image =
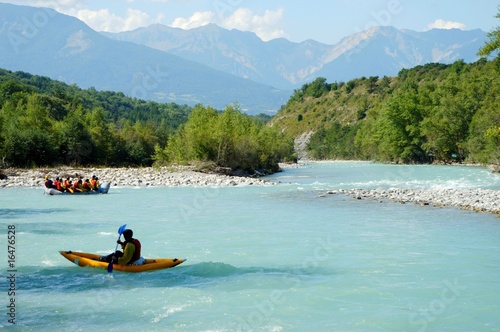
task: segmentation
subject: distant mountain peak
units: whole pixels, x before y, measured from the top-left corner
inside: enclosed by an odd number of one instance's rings
[[[107,38],[105,33],[98,33],[76,18],[39,8],[4,4],[0,3],[0,68],[16,71],[23,71],[36,75],[46,76],[70,84],[76,84],[83,88],[93,87],[99,90],[119,91],[129,96],[141,99],[192,105],[200,103],[221,109],[237,101],[243,109],[253,114],[270,110],[276,111],[284,104],[290,95],[290,91],[282,91],[271,86],[226,73],[192,61],[142,45]],[[133,35],[141,35],[155,30],[168,31],[171,35],[171,43],[178,45],[177,40],[187,38],[184,30],[155,25],[149,28],[140,29],[129,32]],[[48,19],[37,25],[27,19],[37,15]],[[16,35],[21,41],[16,50],[12,46],[11,35]],[[148,40],[155,41],[157,35],[164,35],[160,33],[151,33]],[[206,47],[210,47],[210,43],[204,38]]]
[[[474,61],[476,50],[472,51],[473,46],[478,48],[487,35],[482,31],[474,36],[466,31],[443,31],[417,32],[409,30],[399,30],[392,26],[375,26],[348,36],[335,45],[326,45],[310,39],[299,43],[294,43],[282,38],[264,42],[253,33],[236,30],[227,30],[213,24],[189,30],[182,30],[182,34],[175,30],[164,30],[153,37],[144,30],[139,34],[122,33],[118,34],[108,34],[111,38],[143,44],[232,74],[286,89],[295,88],[321,75],[330,81],[345,80],[376,73],[379,77],[395,75],[400,69],[429,62],[442,61],[447,63],[461,57],[467,61]],[[362,68],[366,68],[368,62],[371,67],[363,73]],[[365,54],[368,52],[377,52],[377,56]]]
[[[364,76],[394,76],[402,69],[433,62],[450,63],[459,59],[469,62],[477,61],[477,52],[487,39],[486,33],[478,29],[469,31],[435,29],[424,32],[397,29],[391,26],[378,26],[347,36],[335,45],[327,45],[310,39],[299,43],[280,38],[264,42],[254,33],[235,29],[227,30],[213,23],[188,30],[157,24],[121,33],[98,33],[77,19],[49,10],[0,3],[0,47],[4,50],[12,50],[13,43],[8,37],[14,33],[19,39],[18,47],[20,54],[16,56],[8,51],[0,52],[0,67],[12,70],[23,70],[87,86],[117,89],[141,98],[152,98],[189,103],[198,102],[207,103],[217,97],[232,102],[265,104],[264,99],[273,100],[265,109],[281,107],[275,97],[283,101],[292,90],[319,77],[324,77],[330,82],[345,81]],[[36,12],[48,16],[52,15],[45,25],[30,31],[23,18],[32,17]],[[261,91],[266,97],[256,97],[255,91]],[[218,100],[217,107],[223,103]]]

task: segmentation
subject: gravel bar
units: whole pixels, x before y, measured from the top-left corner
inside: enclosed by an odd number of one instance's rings
[[[487,189],[435,189],[429,190],[399,189],[392,188],[390,189],[341,189],[328,191],[327,194],[343,194],[358,199],[364,199],[364,198],[384,201],[387,200],[398,202],[402,204],[409,203],[413,203],[421,205],[430,205],[440,207],[447,207],[449,206],[479,212],[488,212],[496,214],[500,214],[500,191]]]

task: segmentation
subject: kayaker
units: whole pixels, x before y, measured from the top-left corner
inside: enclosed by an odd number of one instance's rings
[[[59,180],[60,182],[59,187],[62,189],[59,191],[63,192],[67,191],[67,186],[66,188],[65,182],[63,177],[62,176]]]
[[[62,188],[62,184],[61,181],[59,177],[56,177],[54,184],[55,188],[59,191],[63,192],[65,190]]]
[[[75,192],[74,191],[72,187],[73,186],[72,181],[71,182],[69,175],[64,182],[64,186],[67,188],[65,189],[71,193]]]
[[[82,180],[80,178],[79,180],[75,179],[75,181],[73,185],[73,188],[74,192],[83,192]]]
[[[82,186],[82,190],[86,192],[91,190],[91,185],[89,179],[87,179],[83,182]]]
[[[92,190],[97,191],[98,189],[98,180],[96,176],[94,175],[92,175],[92,180],[90,181],[91,187]]]
[[[46,188],[51,189],[49,188],[54,188],[54,185],[52,180],[50,179],[49,178],[47,174],[45,177],[45,183],[44,183]]]
[[[139,240],[133,238],[133,232],[131,229],[127,229],[122,232],[125,240],[123,243],[120,239],[116,242],[121,245],[123,252],[119,251],[116,252],[107,256],[101,257],[101,260],[104,260],[110,263],[112,259],[114,263],[122,265],[127,265],[133,264],[138,265],[143,264],[144,259],[141,255],[141,244]]]

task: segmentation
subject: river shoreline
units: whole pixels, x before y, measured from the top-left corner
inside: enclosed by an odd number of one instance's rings
[[[98,177],[100,183],[110,183],[111,187],[120,186],[229,186],[272,185],[275,183],[258,178],[250,177],[243,177],[220,174],[214,174],[198,172],[189,167],[177,166],[173,167],[168,167],[154,168],[150,167],[136,168],[79,168],[63,167],[57,168],[21,169],[7,169],[2,172],[7,178],[0,180],[0,188],[31,187],[44,187],[45,175],[53,180],[57,177],[76,179],[81,176],[83,179],[90,178],[94,175]]]
[[[111,187],[122,186],[142,187],[157,186],[253,186],[269,186],[274,185],[278,183],[255,177],[245,177],[197,172],[192,167],[177,166],[157,168],[148,167],[140,168],[73,168],[69,167],[30,169],[5,169],[2,174],[6,175],[7,179],[0,179],[0,189],[22,187],[43,187],[46,175],[53,179],[57,177],[69,177],[73,179],[81,176],[85,179],[96,175],[101,183],[109,182]],[[467,210],[500,214],[500,191],[496,190],[472,189],[435,189],[431,190],[403,189],[394,188],[384,189],[333,189],[319,195],[321,197],[331,194],[340,194],[357,199],[367,199],[398,202],[402,204],[409,203],[442,207],[455,207]],[[284,164],[280,165],[281,169],[304,167],[304,164]]]
[[[410,203],[440,207],[453,207],[476,212],[486,212],[500,215],[500,191],[487,189],[436,189],[428,190],[410,189],[392,188],[386,189],[379,188],[375,189],[334,189],[330,190],[325,193],[320,193],[318,197],[325,197],[332,194],[340,194],[357,199],[368,199],[377,200],[381,202],[389,201],[403,204]],[[494,173],[500,173],[500,166],[496,165],[491,165],[465,164],[455,163],[446,165],[453,166],[486,167]],[[309,160],[300,162],[298,168],[301,164],[314,163],[349,162],[342,160],[330,160],[320,161]],[[358,161],[368,163],[371,161]]]
[[[439,189],[427,190],[405,189],[392,188],[390,189],[343,189],[326,191],[326,194],[342,194],[355,199],[368,199],[377,200],[381,202],[388,201],[396,202],[401,204],[412,203],[425,206],[427,205],[439,207],[455,207],[476,212],[487,212],[496,214],[500,214],[500,191],[487,189]],[[325,197],[325,194],[320,194],[320,197]]]

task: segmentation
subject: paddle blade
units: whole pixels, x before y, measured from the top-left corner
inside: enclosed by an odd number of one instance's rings
[[[113,271],[113,261],[112,259],[107,268],[108,273],[112,273]]]
[[[121,236],[123,232],[126,228],[126,224],[122,225],[120,228],[119,226],[118,233],[120,236]]]

